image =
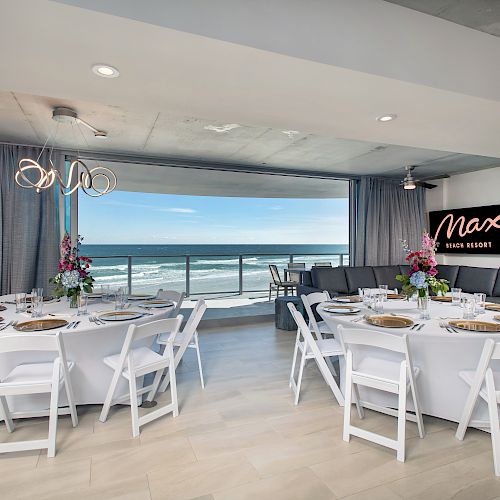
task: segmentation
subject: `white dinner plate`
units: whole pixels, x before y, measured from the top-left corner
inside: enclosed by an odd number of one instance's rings
[[[135,301],[141,301],[153,299],[155,298],[155,295],[145,294],[130,294],[132,295],[128,295],[128,300]]]
[[[355,314],[360,312],[362,310],[361,309],[357,307],[337,306],[331,305],[329,306],[324,306],[323,309],[327,312],[337,314]]]
[[[99,318],[105,321],[128,321],[140,318],[144,316],[144,313],[136,311],[113,311],[109,312],[106,312],[99,315]]]

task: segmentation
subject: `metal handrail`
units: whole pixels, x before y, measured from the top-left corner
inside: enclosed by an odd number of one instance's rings
[[[238,279],[239,283],[238,290],[230,291],[206,292],[204,295],[226,293],[237,293],[241,296],[244,291],[251,292],[262,292],[266,289],[256,290],[244,290],[243,283],[244,274],[243,271],[244,259],[247,257],[264,256],[275,257],[275,256],[284,257],[288,256],[289,263],[293,263],[294,256],[324,256],[339,257],[339,265],[344,266],[344,257],[350,255],[346,253],[327,253],[323,252],[307,253],[303,252],[295,254],[289,254],[268,252],[258,253],[243,253],[235,254],[231,253],[199,254],[196,253],[179,255],[172,254],[158,255],[125,255],[87,256],[93,259],[127,259],[127,281],[129,293],[132,293],[132,274],[133,258],[145,259],[150,258],[160,259],[167,258],[182,258],[185,260],[186,282],[185,288],[186,296],[190,296],[190,276],[191,258],[229,257],[238,258]]]

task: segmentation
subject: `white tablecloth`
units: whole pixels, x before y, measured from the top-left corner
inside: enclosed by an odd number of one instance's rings
[[[144,311],[136,302],[132,302],[128,310],[151,313],[133,321],[111,322],[101,326],[89,321],[89,315],[77,317],[77,309],[69,309],[69,303],[64,299],[44,304],[44,318],[60,318],[69,322],[76,321],[82,322],[75,328],[32,333],[22,333],[9,326],[0,332],[0,336],[15,335],[24,335],[53,334],[58,331],[62,332],[68,359],[76,364],[71,374],[76,404],[102,404],[111,381],[113,371],[103,363],[103,358],[108,355],[119,353],[122,347],[129,324],[141,324],[168,317],[172,311],[173,307]],[[30,353],[0,354],[0,378],[4,377],[18,364],[22,363],[46,361],[54,357],[49,354],[29,352]],[[36,410],[48,408],[49,396],[43,395],[16,396],[8,399],[12,411]],[[5,303],[5,301],[13,302],[14,296],[0,297],[0,302],[7,307],[7,311],[1,311],[0,315],[7,322],[13,320],[21,322],[32,319],[27,313],[15,313],[15,305]],[[94,314],[113,310],[113,305],[96,299],[89,301],[89,313]],[[127,390],[126,382],[122,380],[118,388],[117,394],[124,394]],[[67,401],[62,390],[61,395],[61,407]],[[57,316],[48,316],[49,312]]]
[[[447,322],[450,318],[462,319],[463,311],[460,307],[447,303],[431,302],[430,307],[431,320],[425,321],[419,320],[416,302],[390,300],[384,303],[384,313],[394,313],[408,316],[416,322],[425,324],[421,331],[375,327],[362,320],[353,324],[352,320],[369,312],[361,305],[362,312],[356,316],[340,315],[324,311],[320,305],[317,310],[334,334],[339,324],[347,328],[360,328],[376,330],[399,335],[408,334],[412,358],[421,371],[418,378],[419,394],[423,413],[456,422],[460,419],[469,388],[458,375],[460,370],[476,370],[484,343],[488,337],[500,342],[500,334],[491,334],[468,332],[450,333],[439,326],[439,322]],[[397,406],[397,398],[374,389],[364,389],[361,395],[362,399],[375,404]],[[487,420],[487,405],[482,399],[477,406],[473,419]],[[500,315],[499,312],[487,311],[475,318],[495,322],[493,316]],[[341,389],[344,393],[344,361],[342,356],[340,363]],[[396,359],[397,354],[387,353],[383,354],[389,359]],[[369,354],[370,348],[362,348]]]

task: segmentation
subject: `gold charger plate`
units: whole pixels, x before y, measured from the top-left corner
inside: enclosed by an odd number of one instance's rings
[[[401,316],[383,315],[373,315],[366,318],[367,322],[375,326],[378,326],[386,328],[406,328],[411,326],[415,323],[409,318]]]
[[[44,331],[63,327],[68,325],[68,322],[66,320],[58,319],[41,319],[39,320],[34,320],[18,323],[14,328],[18,331],[25,332],[29,332]]]
[[[128,321],[140,318],[144,316],[144,312],[132,311],[112,311],[108,312],[100,313],[99,318],[106,321]]]
[[[496,311],[500,312],[500,304],[486,304],[485,307],[485,309],[489,310]]]
[[[439,302],[445,302],[447,303],[452,302],[452,297],[450,296],[431,296],[431,300]]]
[[[406,298],[407,297],[403,294],[388,293],[387,296],[388,299],[395,300],[401,300]]]
[[[469,331],[484,332],[488,332],[492,333],[496,332],[500,332],[500,324],[495,324],[495,323],[477,320],[451,320],[447,323],[451,326],[460,329]]]

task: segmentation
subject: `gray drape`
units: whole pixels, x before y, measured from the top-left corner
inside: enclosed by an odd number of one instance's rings
[[[414,190],[404,190],[398,182],[366,177],[359,181],[357,205],[357,223],[355,253],[355,266],[372,265],[391,265],[403,263],[405,257],[399,240],[406,239],[411,249],[419,249],[422,235],[426,225],[426,213],[425,188],[418,187]]]
[[[23,189],[15,183],[14,178],[19,160],[23,158],[37,158],[40,153],[39,148],[10,145],[0,145],[0,294],[20,292],[30,292],[33,287],[42,287],[47,291],[49,287],[48,279],[56,274],[59,254],[59,226],[57,206],[58,202],[58,195],[55,185],[37,195],[34,189]],[[63,159],[59,153],[53,152],[52,162],[59,168]],[[44,166],[48,164],[49,156],[48,150],[40,156],[40,164]]]

